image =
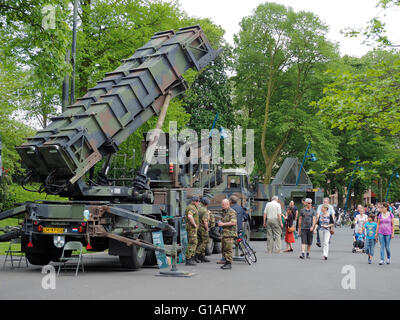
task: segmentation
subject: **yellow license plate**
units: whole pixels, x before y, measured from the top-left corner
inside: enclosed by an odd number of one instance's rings
[[[43,228],[43,233],[54,233],[59,234],[64,233],[64,228]]]

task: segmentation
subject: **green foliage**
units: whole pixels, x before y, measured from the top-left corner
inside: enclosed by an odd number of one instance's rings
[[[0,23],[2,27],[0,32],[1,48],[1,53],[6,59],[18,64],[20,70],[24,70],[24,77],[18,81],[24,84],[19,86],[18,98],[16,106],[19,110],[24,110],[28,119],[36,118],[43,126],[47,126],[49,114],[55,114],[60,103],[61,83],[63,76],[67,69],[65,62],[65,54],[68,42],[69,31],[68,22],[68,0],[23,0],[11,0],[4,4],[0,4]],[[43,22],[46,18],[46,11],[41,11],[47,6],[52,6],[54,10],[55,25],[48,28]]]
[[[316,104],[320,110],[320,115],[335,128],[344,129],[361,129],[373,131],[378,135],[375,139],[381,139],[386,136],[394,136],[400,131],[399,98],[400,88],[398,84],[400,77],[400,55],[396,53],[390,55],[386,51],[384,60],[380,58],[382,55],[376,55],[379,61],[373,61],[367,62],[367,68],[359,72],[356,70],[352,72],[335,72],[336,80],[324,89],[324,97]],[[363,60],[374,59],[373,55],[371,54]]]
[[[328,67],[328,62],[337,57],[336,48],[325,37],[328,28],[314,15],[308,12],[295,12],[291,9],[274,3],[266,3],[258,6],[250,17],[245,17],[240,23],[241,31],[235,37],[235,67],[237,75],[235,77],[235,106],[243,111],[242,126],[255,129],[256,145],[262,146],[255,155],[256,167],[260,174],[264,172],[265,183],[268,183],[272,173],[272,168],[275,163],[283,161],[284,154],[296,154],[303,153],[309,141],[325,156],[321,158],[330,162],[335,152],[335,142],[329,130],[316,115],[316,109],[310,106],[311,101],[319,99],[323,86],[330,79],[322,75]]]
[[[371,45],[377,45],[384,48],[387,47],[394,47],[399,45],[394,43],[386,36],[386,25],[382,20],[382,16],[379,16],[380,13],[385,12],[389,9],[400,5],[400,2],[396,0],[378,0],[376,7],[381,9],[379,12],[378,16],[373,17],[368,23],[366,27],[354,28],[346,28],[344,32],[346,36],[351,37],[363,37],[366,44]]]
[[[227,72],[231,63],[231,48],[227,45],[224,49],[223,53],[215,60],[215,62],[204,71],[198,74],[190,89],[185,96],[183,100],[185,111],[191,115],[191,119],[188,126],[197,131],[200,137],[201,129],[211,129],[214,118],[218,112],[219,116],[216,128],[222,127],[233,130],[236,125],[238,116],[233,108],[231,94],[231,84],[229,80]]]

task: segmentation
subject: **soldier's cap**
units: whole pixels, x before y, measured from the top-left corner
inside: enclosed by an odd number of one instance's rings
[[[196,202],[200,201],[200,198],[197,196],[192,196],[191,200],[193,201],[191,202]]]
[[[207,205],[209,205],[210,201],[208,197],[202,197],[200,200],[201,203]]]

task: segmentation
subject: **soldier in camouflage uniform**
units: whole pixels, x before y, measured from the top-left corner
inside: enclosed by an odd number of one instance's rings
[[[220,268],[225,269],[232,269],[232,263],[233,257],[232,249],[235,237],[237,237],[237,216],[236,211],[230,208],[230,203],[228,199],[224,199],[222,202],[223,216],[222,220],[218,222],[218,226],[223,227],[222,240],[222,255],[225,260],[225,264]]]
[[[210,217],[209,214],[208,205],[211,201],[206,197],[202,197],[200,201],[201,203],[198,211],[199,215],[198,241],[198,247],[197,245],[196,255],[197,259],[201,262],[210,262],[205,256],[206,249],[209,239],[209,221]]]
[[[197,264],[194,259],[197,246],[198,240],[197,232],[199,224],[198,213],[198,208],[200,204],[200,200],[198,196],[193,196],[191,204],[187,206],[185,213],[185,218],[188,241],[186,252],[186,265],[192,266]]]

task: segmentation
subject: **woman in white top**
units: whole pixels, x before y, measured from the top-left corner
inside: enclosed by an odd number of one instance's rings
[[[355,233],[358,233],[359,228],[363,228],[365,223],[368,221],[368,217],[365,213],[365,211],[364,207],[361,207],[357,210],[359,211],[359,215],[357,215],[354,221],[355,225]]]

